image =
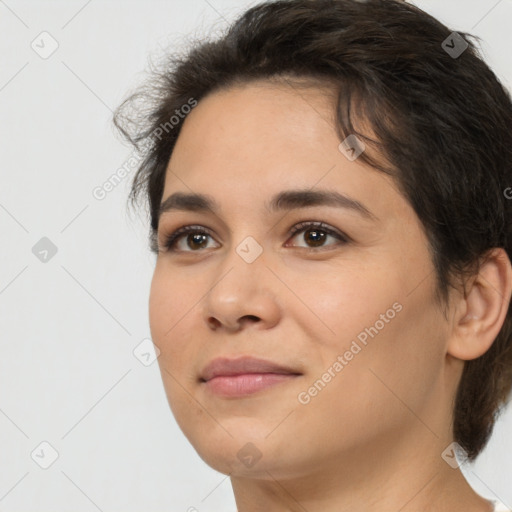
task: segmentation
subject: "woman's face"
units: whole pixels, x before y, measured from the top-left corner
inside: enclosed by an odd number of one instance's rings
[[[159,364],[169,404],[181,429],[202,458],[214,468],[226,474],[283,477],[304,475],[346,462],[348,468],[366,457],[393,456],[399,461],[445,437],[453,392],[462,367],[446,365],[448,326],[434,300],[434,271],[420,222],[389,176],[365,166],[360,159],[349,159],[339,148],[330,99],[320,90],[254,83],[242,87],[214,93],[202,100],[186,119],[168,167],[162,201],[174,193],[207,195],[218,206],[215,211],[194,206],[194,201],[183,202],[161,214],[158,232],[160,247],[150,293],[150,324],[153,341],[160,350]],[[245,355],[268,360],[299,374],[277,377],[270,386],[233,394],[221,391],[237,381],[234,377],[205,382],[200,378],[206,365],[218,357],[233,359]],[[351,199],[343,203],[306,202],[299,197],[285,196],[277,205],[273,199],[290,191],[338,193]],[[165,238],[182,226],[196,226],[196,233],[181,234],[170,250],[165,250]],[[245,383],[268,382],[254,376]],[[325,226],[300,227],[307,221]]]

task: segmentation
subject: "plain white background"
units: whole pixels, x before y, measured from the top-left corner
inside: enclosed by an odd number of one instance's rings
[[[146,367],[132,352],[150,334],[147,313],[149,288],[154,261],[146,245],[146,215],[129,216],[125,204],[133,171],[101,201],[92,193],[126,162],[132,151],[115,136],[111,123],[112,111],[144,76],[149,54],[158,55],[168,47],[177,49],[190,36],[203,36],[220,29],[253,2],[230,0],[114,1],[82,0],[45,2],[0,0],[0,134],[1,146],[0,231],[1,235],[0,294],[0,512],[73,510],[77,512],[186,511],[193,506],[200,512],[236,511],[229,478],[209,468],[197,455],[175,423],[167,403],[156,362]],[[512,78],[511,0],[418,0],[413,2],[456,30],[471,32],[484,38],[484,57],[508,88]],[[477,492],[512,505],[511,479],[512,411],[508,410],[498,423],[489,446],[474,465],[463,465],[464,473]],[[51,245],[58,252],[35,255],[34,245],[42,252]]]

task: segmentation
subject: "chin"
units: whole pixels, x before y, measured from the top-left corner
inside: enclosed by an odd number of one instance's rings
[[[275,424],[270,427],[264,426],[260,429],[255,429],[254,420],[250,418],[239,418],[241,424],[237,426],[235,421],[223,422],[223,427],[230,432],[231,436],[218,424],[213,428],[189,435],[187,437],[201,459],[212,468],[221,473],[232,476],[245,476],[255,478],[270,479],[269,473],[284,476],[290,476],[297,473],[300,461],[290,456],[290,448],[279,435],[278,431],[272,432]]]

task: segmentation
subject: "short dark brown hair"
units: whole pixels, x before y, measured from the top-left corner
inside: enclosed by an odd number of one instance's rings
[[[166,169],[188,109],[182,110],[192,99],[197,102],[214,91],[258,80],[285,81],[291,86],[305,79],[333,86],[337,96],[336,119],[340,141],[353,133],[384,157],[389,166],[371,158],[367,150],[358,157],[376,169],[391,175],[425,228],[436,273],[438,300],[446,305],[449,287],[465,276],[475,275],[491,248],[503,247],[511,259],[512,200],[507,200],[504,191],[512,185],[512,101],[509,93],[482,59],[474,42],[479,37],[450,29],[419,8],[398,0],[280,0],[261,3],[242,14],[219,39],[195,42],[184,55],[171,54],[152,70],[146,82],[120,105],[114,115],[114,124],[136,149],[146,148],[133,180],[130,196],[133,206],[142,192],[149,201],[151,226],[149,236],[151,249],[157,253],[158,212],[164,188]],[[512,386],[512,321],[510,304],[506,319],[492,347],[479,358],[466,362],[454,402],[453,427],[454,438],[466,451],[473,461],[489,441],[498,413],[503,410]],[[356,130],[352,123],[351,110],[356,119],[367,121],[377,140]],[[454,48],[463,50],[458,56],[449,50]]]

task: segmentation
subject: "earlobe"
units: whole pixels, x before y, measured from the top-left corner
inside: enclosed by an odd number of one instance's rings
[[[489,350],[501,329],[507,314],[512,292],[512,267],[506,251],[501,248],[495,248],[489,251],[482,263],[478,274],[470,278],[466,284],[465,292],[458,300],[456,313],[453,319],[452,332],[447,352],[454,357],[464,360],[471,360],[479,357]]]

